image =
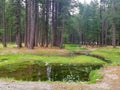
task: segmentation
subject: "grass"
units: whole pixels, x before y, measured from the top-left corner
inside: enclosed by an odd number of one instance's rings
[[[53,65],[58,64],[64,64],[62,65],[70,64],[77,65],[75,64],[86,65],[102,65],[106,63],[96,58],[91,57],[87,56],[83,56],[71,57],[64,57],[50,56],[52,57],[46,56],[38,56],[34,55],[22,54],[13,54],[11,55],[6,55],[0,56],[0,68],[3,67],[8,69],[12,71],[13,70],[19,68],[24,68],[28,66],[26,65],[33,65],[37,63],[38,64],[42,65],[51,64],[55,64]]]
[[[102,79],[103,77],[103,75],[99,73],[99,70],[94,70],[90,72],[89,77],[90,81],[87,83],[91,83],[89,84],[94,83],[95,83]]]
[[[10,44],[11,43],[7,44],[7,48],[11,48],[16,47],[18,46],[14,43]],[[2,44],[0,44],[0,49],[4,49],[4,48]]]
[[[101,48],[92,52],[91,53],[91,54],[101,56],[105,58],[107,60],[109,60],[113,63],[110,65],[120,65],[120,48],[110,48],[104,47],[106,48]]]
[[[13,78],[9,78],[7,77],[5,78],[0,78],[0,81],[11,82],[19,82]]]
[[[78,44],[66,44],[62,47],[67,50],[71,53],[74,54],[72,53],[76,53],[82,51],[87,50],[87,48],[79,46]]]
[[[0,43],[0,55],[4,55],[15,54],[29,54],[33,55],[46,56],[63,56],[61,57],[65,56],[69,56],[69,52],[68,51],[64,49],[60,49],[55,47],[53,48],[49,47],[47,48],[35,47],[34,50],[31,50],[27,48],[23,47],[19,49],[20,48],[17,48],[13,43],[13,47],[12,45],[7,45],[9,46],[5,48],[4,49]]]

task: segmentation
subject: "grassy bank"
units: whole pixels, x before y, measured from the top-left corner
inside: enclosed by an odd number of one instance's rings
[[[102,65],[106,63],[104,62],[99,59],[87,56],[83,56],[71,57],[64,57],[50,56],[51,57],[47,56],[45,58],[45,56],[27,55],[29,54],[13,54],[11,55],[4,55],[0,56],[0,68],[5,67],[8,69],[13,69],[17,68],[16,69],[20,67],[21,69],[22,67],[25,68],[23,67],[28,65],[26,64],[31,65],[37,63],[35,62],[40,62],[45,64],[43,65],[48,64],[53,64],[51,63],[58,64],[79,64],[84,65],[82,64],[86,65],[84,64],[88,65],[86,64],[91,65]]]
[[[96,50],[90,53],[93,55],[97,55],[103,57],[107,60],[110,60],[112,62],[111,65],[120,65],[120,48],[116,48],[104,47],[105,48],[101,48]]]

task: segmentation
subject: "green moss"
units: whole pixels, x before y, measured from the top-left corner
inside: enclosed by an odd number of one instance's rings
[[[34,55],[22,54],[15,54],[11,55],[6,55],[0,56],[0,67],[5,65],[12,64],[24,63],[29,64],[34,64],[35,61],[39,61],[45,63],[49,63],[49,64],[53,63],[56,64],[54,63],[58,64],[56,63],[61,64],[105,64],[105,62],[104,62],[99,59],[87,56],[83,56],[82,54],[82,56],[70,57],[65,57],[51,56],[38,56]]]
[[[6,76],[10,75],[11,72],[11,77],[13,72],[16,73],[22,72],[21,73],[21,75],[15,74],[16,77],[20,79],[22,77],[17,77],[20,76],[25,76],[26,72],[30,73],[30,76],[32,71],[33,73],[33,70],[38,70],[33,68],[37,68],[36,64],[37,65],[39,66],[37,67],[44,67],[49,65],[56,66],[67,66],[65,65],[69,66],[67,65],[73,66],[75,65],[80,66],[84,66],[82,67],[86,66],[89,67],[93,66],[97,67],[95,66],[102,66],[106,63],[96,58],[91,57],[87,56],[83,56],[71,57],[65,57],[49,56],[51,57],[47,56],[40,56],[25,54],[15,54],[9,55],[11,54],[7,55],[0,56],[0,73],[2,76]]]
[[[106,60],[110,60],[112,63],[112,65],[120,65],[120,48],[102,48],[100,49],[99,49],[95,51],[91,52],[91,54],[101,56],[105,58]]]

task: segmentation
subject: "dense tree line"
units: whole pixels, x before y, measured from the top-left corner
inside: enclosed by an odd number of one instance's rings
[[[22,44],[23,42],[26,48],[32,49],[39,46],[44,47],[48,47],[49,45],[53,47],[58,47],[62,48],[63,43],[77,43],[81,45],[97,45],[101,46],[112,45],[115,47],[120,44],[120,30],[119,32],[120,26],[120,1],[118,0],[100,0],[100,2],[97,0],[92,0],[90,4],[85,3],[81,3],[73,0],[1,0],[0,3],[0,40],[3,44],[4,47],[6,47],[7,43],[16,42],[18,48],[22,48]]]
[[[68,42],[76,43],[80,43],[82,45],[98,45],[100,46],[113,45],[113,47],[119,46],[120,44],[120,11],[120,1],[118,0],[100,0],[100,2],[97,0],[92,0],[90,4],[85,3],[83,4],[80,3],[76,6],[79,7],[79,13],[75,15],[71,16],[71,17],[68,23],[69,23],[68,28],[67,27],[69,34],[69,38],[70,38]]]

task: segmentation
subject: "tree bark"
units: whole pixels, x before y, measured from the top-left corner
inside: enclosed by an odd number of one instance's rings
[[[38,29],[39,31],[38,25],[39,21],[37,20],[39,20],[39,16],[38,15],[39,11],[38,2],[36,0],[35,5],[35,46],[38,46],[38,37],[39,33]]]
[[[17,29],[16,35],[16,39],[17,47],[20,48],[22,47],[21,32],[21,4],[20,0],[16,0],[16,31]]]
[[[35,6],[36,0],[30,0],[31,5],[31,9],[30,12],[31,10],[30,16],[31,20],[31,24],[30,29],[31,27],[30,38],[30,44],[29,48],[32,49],[34,48],[35,44]]]
[[[105,0],[101,0],[100,3],[100,14],[101,24],[101,28],[100,26],[101,30],[101,34],[100,37],[101,35],[100,40],[101,40],[100,43],[101,46],[104,46],[105,42],[105,32],[104,34],[105,30],[105,22],[103,14],[104,14],[105,10]]]
[[[59,46],[61,49],[64,41],[63,36],[65,29],[65,21],[63,19],[62,25],[62,29],[60,41],[60,46]]]
[[[115,1],[112,1],[112,11],[113,15],[112,24],[112,43],[114,49],[116,46],[116,28],[114,16],[115,14]]]
[[[48,47],[48,31],[49,27],[48,29],[49,21],[49,3],[50,1],[49,0],[45,0],[45,2],[46,6],[45,4],[46,12],[45,10],[46,14],[45,25],[45,47]]]
[[[5,0],[2,0],[2,25],[3,33],[2,42],[4,47],[7,47],[6,42],[6,33],[5,20]]]
[[[30,28],[31,24],[31,0],[26,0],[26,25],[25,38],[25,46],[29,48],[30,44],[30,38],[31,26]]]
[[[24,39],[25,42],[25,47],[28,47],[27,38],[28,25],[28,0],[25,0],[26,6],[26,21],[25,34],[24,33],[25,41]]]

